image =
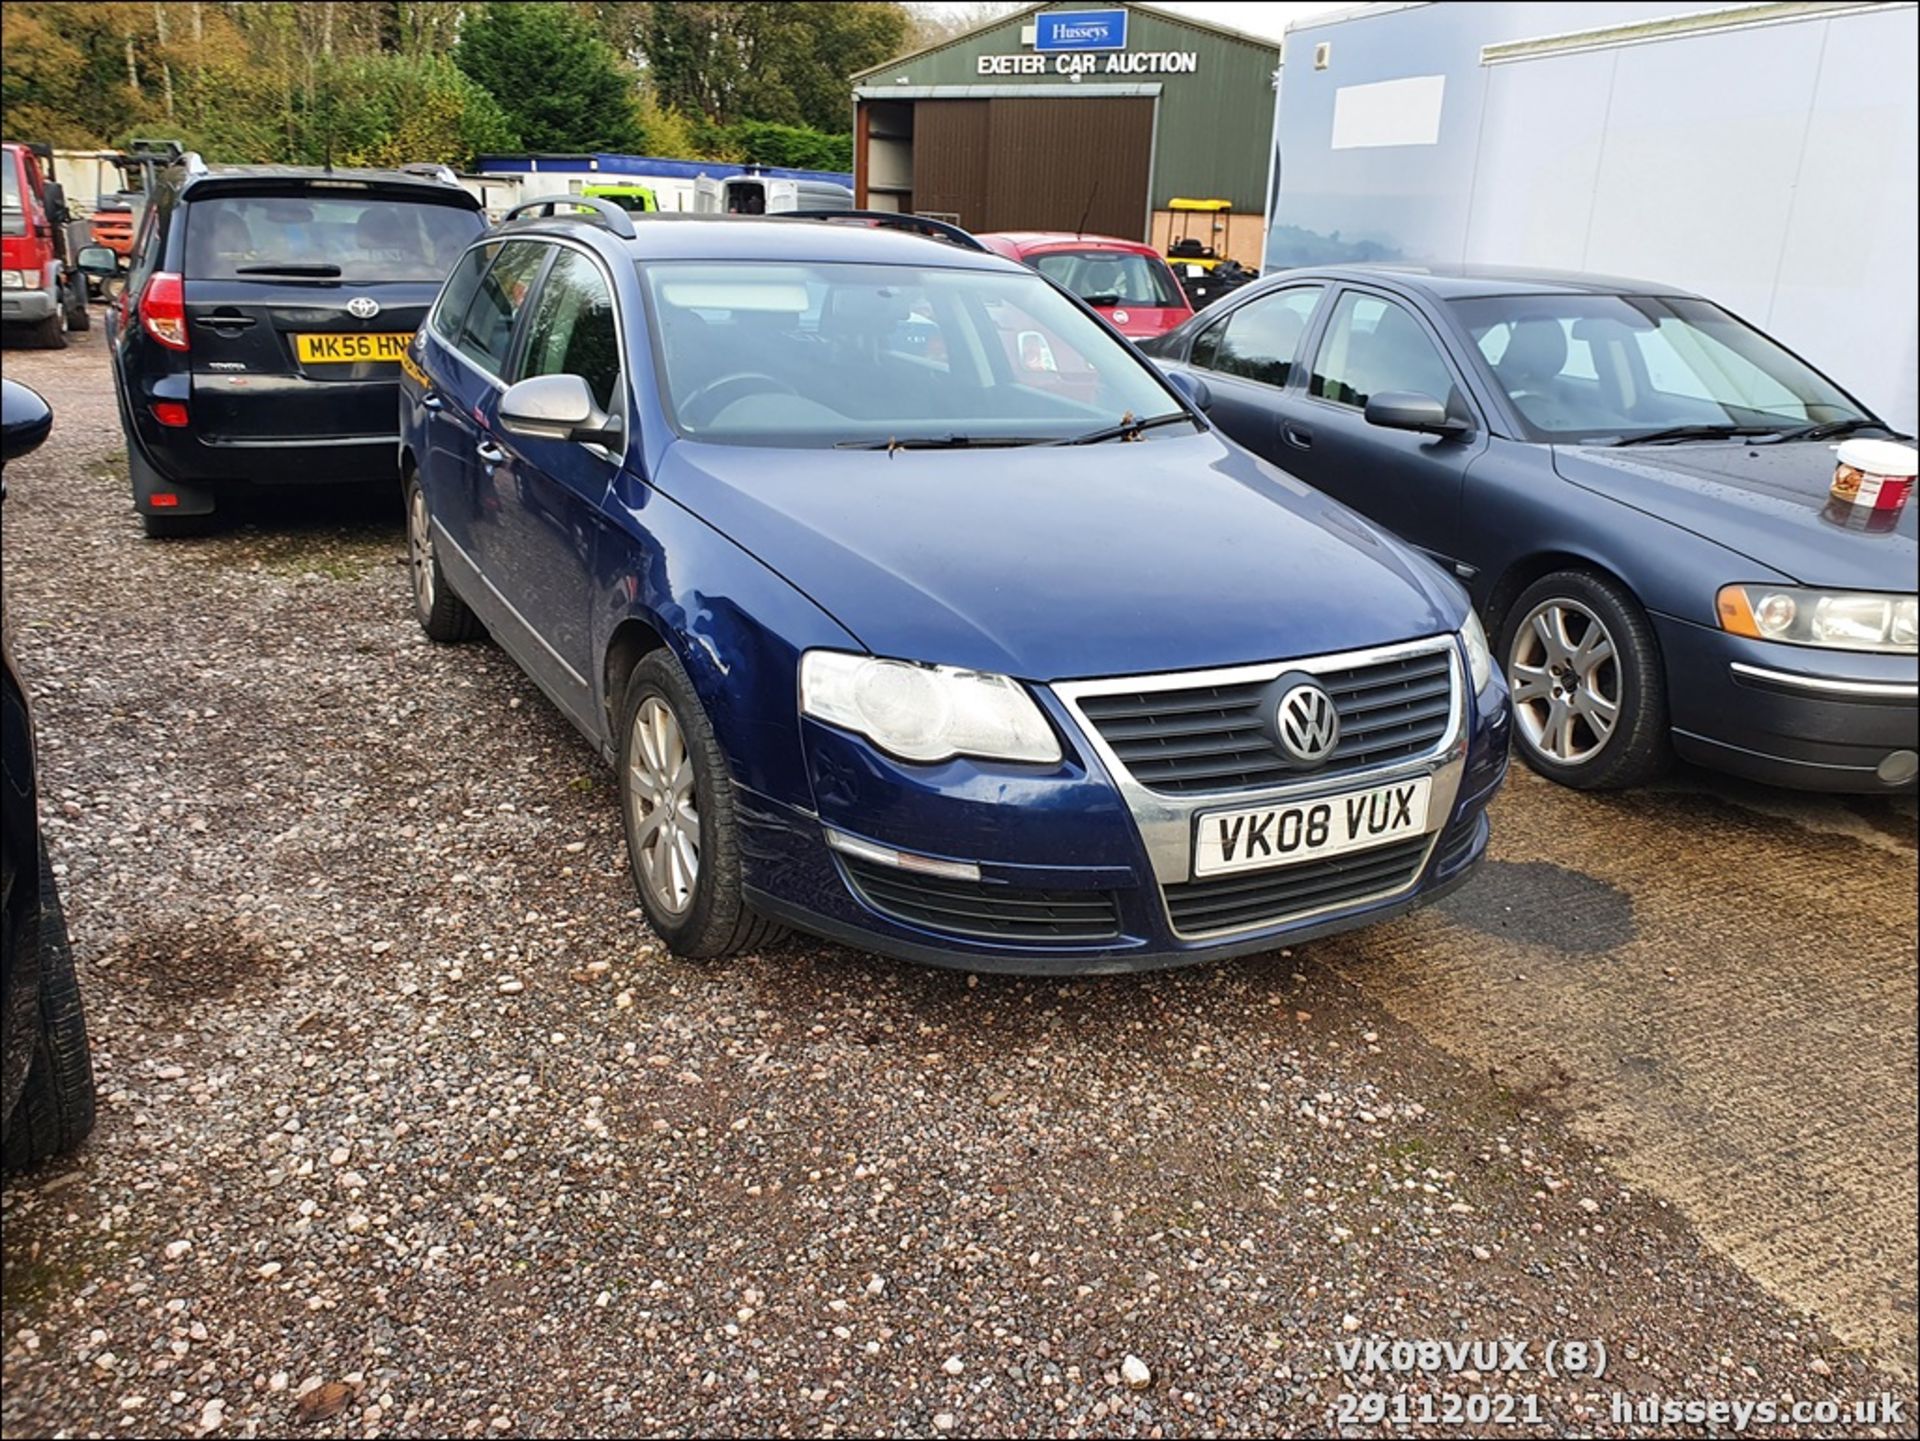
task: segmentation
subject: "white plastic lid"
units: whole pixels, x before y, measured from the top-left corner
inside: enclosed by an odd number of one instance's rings
[[[1857,438],[1843,441],[1837,449],[1837,461],[1867,474],[1896,477],[1914,477],[1920,470],[1920,452],[1909,446],[1888,440]]]

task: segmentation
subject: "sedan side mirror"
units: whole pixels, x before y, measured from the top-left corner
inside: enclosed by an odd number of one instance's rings
[[[1385,392],[1368,397],[1363,416],[1368,423],[1385,428],[1447,436],[1463,433],[1471,428],[1465,421],[1449,413],[1445,405],[1429,395],[1413,392]]]
[[[575,374],[556,374],[529,378],[512,385],[502,395],[499,404],[500,427],[510,434],[526,437],[617,446],[623,433],[620,424],[599,408],[585,379]]]
[[[118,255],[106,246],[90,245],[79,248],[75,258],[76,267],[85,274],[102,278],[111,278],[119,274]]]
[[[1166,373],[1167,382],[1176,390],[1196,409],[1204,413],[1210,409],[1213,399],[1210,388],[1204,380],[1188,371],[1174,370]]]

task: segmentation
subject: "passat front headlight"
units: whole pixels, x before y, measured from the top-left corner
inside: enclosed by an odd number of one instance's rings
[[[1797,587],[1742,584],[1723,587],[1717,595],[1717,610],[1723,630],[1757,639],[1814,647],[1888,653],[1915,653],[1920,623],[1920,596],[1850,591],[1824,591]]]
[[[815,649],[801,657],[800,696],[802,713],[861,734],[892,755],[913,762],[934,762],[960,755],[1015,762],[1053,763],[1062,759],[1057,739],[1034,700],[1018,682],[1000,675]]]
[[[1492,677],[1492,660],[1484,628],[1476,613],[1470,610],[1459,634],[1467,657],[1473,693],[1477,695],[1487,687]]]

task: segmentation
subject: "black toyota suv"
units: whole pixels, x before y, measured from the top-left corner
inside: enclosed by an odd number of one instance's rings
[[[480,201],[445,173],[270,167],[209,168],[190,154],[163,174],[136,237],[127,285],[107,326],[135,505],[150,536],[195,530],[238,487],[301,488],[356,481],[397,483],[397,379],[406,345],[453,262],[486,224]],[[90,249],[80,259],[90,273],[110,252]]]

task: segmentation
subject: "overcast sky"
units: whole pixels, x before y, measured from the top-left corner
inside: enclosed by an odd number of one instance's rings
[[[1235,0],[1151,0],[1157,8],[1279,41],[1288,23],[1307,15],[1350,7],[1354,0]],[[942,4],[936,1],[923,5],[925,9],[950,13],[975,8],[964,4]],[[1097,8],[1103,0],[1061,0],[1055,8]],[[1004,8],[1010,11],[1020,7],[1009,2]]]
[[[1279,41],[1288,24],[1307,15],[1351,7],[1352,0],[1323,0],[1323,4],[1308,0],[1291,3],[1279,0],[1178,0],[1155,0],[1156,8]]]

